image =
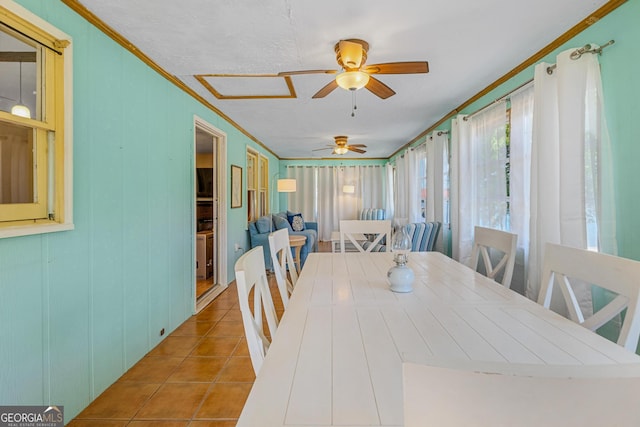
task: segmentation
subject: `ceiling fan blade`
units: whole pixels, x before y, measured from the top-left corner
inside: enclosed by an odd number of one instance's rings
[[[361,70],[370,74],[403,74],[426,73],[429,71],[428,62],[424,61],[417,61],[413,62],[399,62],[376,64],[370,65],[365,67]]]
[[[324,148],[314,149],[311,151],[321,151],[326,150],[333,149],[333,147],[327,147],[329,148]]]
[[[371,76],[366,86],[365,87],[374,94],[382,99],[386,99],[395,94],[393,90],[383,83],[377,79]]]
[[[299,75],[310,74],[335,74],[339,72],[336,70],[302,70],[300,71],[286,71],[278,73],[278,76]]]
[[[364,144],[350,144],[351,147],[368,147]]]
[[[325,86],[312,96],[313,99],[320,98],[322,98],[326,96],[338,87],[337,83],[334,78],[334,80],[332,80]]]
[[[346,148],[350,151],[352,151],[358,153],[366,153],[366,150],[363,150],[359,148],[356,148],[352,146],[347,146]]]

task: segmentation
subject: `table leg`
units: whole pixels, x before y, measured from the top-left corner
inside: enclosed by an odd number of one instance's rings
[[[295,249],[295,254],[296,252],[294,263],[297,267],[297,273],[299,274],[301,270],[301,261],[300,256],[301,258],[301,252],[302,246],[296,246]]]

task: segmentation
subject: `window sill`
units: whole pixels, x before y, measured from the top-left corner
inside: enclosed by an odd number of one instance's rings
[[[52,221],[44,221],[40,223],[25,225],[14,225],[0,226],[0,238],[6,238],[48,233],[73,230],[75,225],[72,223],[59,223]]]

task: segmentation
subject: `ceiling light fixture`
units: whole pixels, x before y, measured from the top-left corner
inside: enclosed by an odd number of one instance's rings
[[[369,81],[370,77],[367,73],[360,71],[344,71],[336,76],[335,80],[338,86],[344,89],[352,92],[352,111],[351,116],[354,117],[355,115],[355,111],[357,108],[355,96],[355,91],[360,89],[366,86]],[[345,154],[343,153],[337,153],[340,154]]]
[[[13,106],[11,110],[11,114],[22,117],[31,119],[31,115],[30,111],[28,107],[22,103],[22,62],[20,62],[19,75],[19,103]]]
[[[358,90],[366,86],[369,81],[370,76],[366,73],[361,71],[346,71],[337,75],[335,79],[337,84],[342,88],[346,90],[352,90],[350,91]]]
[[[348,152],[348,149],[345,147],[336,147],[334,150],[335,154],[343,155],[344,154]]]

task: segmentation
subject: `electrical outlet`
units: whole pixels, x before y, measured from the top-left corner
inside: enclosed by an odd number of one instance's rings
[[[234,248],[235,248],[235,252],[237,252],[241,249],[241,245],[239,243],[235,243]]]

